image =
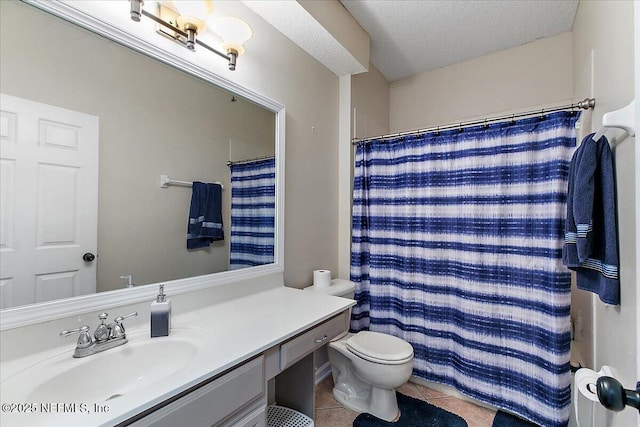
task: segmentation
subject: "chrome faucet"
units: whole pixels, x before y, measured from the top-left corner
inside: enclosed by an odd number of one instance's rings
[[[104,351],[124,344],[128,342],[126,336],[124,324],[121,322],[127,318],[137,316],[138,312],[133,312],[124,316],[120,316],[115,318],[113,323],[107,324],[103,323],[108,318],[108,313],[101,313],[98,317],[101,322],[96,328],[92,339],[89,326],[85,325],[77,329],[69,330],[62,330],[59,334],[62,338],[73,334],[78,333],[79,335],[73,357],[78,358],[84,357]]]
[[[133,283],[133,276],[131,275],[121,275],[120,278],[123,279],[127,279],[127,283],[126,287],[129,288],[131,288],[135,286]]]

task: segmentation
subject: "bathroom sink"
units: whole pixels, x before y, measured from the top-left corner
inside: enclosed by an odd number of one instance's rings
[[[70,351],[56,355],[33,365],[8,378],[2,382],[2,389],[11,395],[13,400],[29,402],[87,402],[95,403],[112,401],[133,392],[155,385],[189,366],[198,353],[203,332],[198,330],[184,329],[172,329],[170,336],[150,339],[147,333],[128,334],[129,343],[103,352],[79,359],[72,358]]]

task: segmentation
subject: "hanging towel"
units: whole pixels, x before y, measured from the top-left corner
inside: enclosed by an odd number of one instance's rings
[[[187,236],[187,249],[195,249],[209,246],[213,241],[220,240],[224,240],[222,221],[222,187],[218,184],[205,183],[194,181],[192,187],[192,194],[189,217]]]
[[[620,303],[619,266],[616,221],[616,202],[614,172],[612,155],[607,138],[603,137],[598,141],[593,141],[593,133],[586,137],[574,154],[570,165],[566,221],[565,226],[565,242],[563,248],[563,263],[576,272],[577,288],[597,293],[604,303],[616,305]]]

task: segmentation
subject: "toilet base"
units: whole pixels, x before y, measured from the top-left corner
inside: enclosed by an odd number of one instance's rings
[[[389,422],[396,422],[400,415],[400,412],[397,403],[395,389],[388,390],[376,388],[372,388],[366,395],[360,395],[356,396],[347,394],[335,386],[333,392],[334,397],[340,404],[358,413],[369,413],[379,418]]]
[[[348,349],[346,343],[354,334],[347,334],[343,339],[331,341],[328,345],[328,354],[331,364],[334,383],[333,395],[340,404],[359,413],[368,413],[385,421],[394,422],[400,417],[395,389],[403,384],[410,378],[413,366],[413,353],[405,360],[382,364],[363,359]]]

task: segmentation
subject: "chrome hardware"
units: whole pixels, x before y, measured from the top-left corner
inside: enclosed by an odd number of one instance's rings
[[[64,330],[59,333],[60,337],[65,337],[71,335],[75,333],[79,333],[76,349],[84,349],[89,347],[93,345],[93,341],[89,333],[90,327],[86,325],[77,329],[69,330]]]
[[[327,340],[329,336],[325,335],[320,339],[314,339],[314,343],[318,344],[323,342]]]
[[[107,313],[102,313],[98,316],[102,324],[97,326],[96,330],[94,332],[94,337],[97,342],[103,342],[109,340],[110,331],[108,326],[103,322],[107,319],[108,315]]]
[[[138,312],[133,312],[123,316],[115,317],[113,324],[105,325],[104,321],[108,318],[108,313],[101,313],[98,317],[102,323],[96,329],[94,333],[95,341],[92,339],[89,326],[86,325],[74,330],[64,330],[59,333],[60,337],[65,337],[75,333],[80,333],[73,356],[75,358],[85,357],[94,354],[122,345],[128,342],[122,321],[127,318],[137,316]]]
[[[127,279],[127,283],[126,287],[129,288],[130,288],[134,287],[133,280],[133,276],[131,275],[121,275],[120,278],[123,279]]]
[[[110,339],[126,338],[125,332],[125,328],[122,322],[124,319],[136,316],[139,314],[137,312],[133,312],[124,316],[120,316],[114,319],[114,323],[110,324]]]

